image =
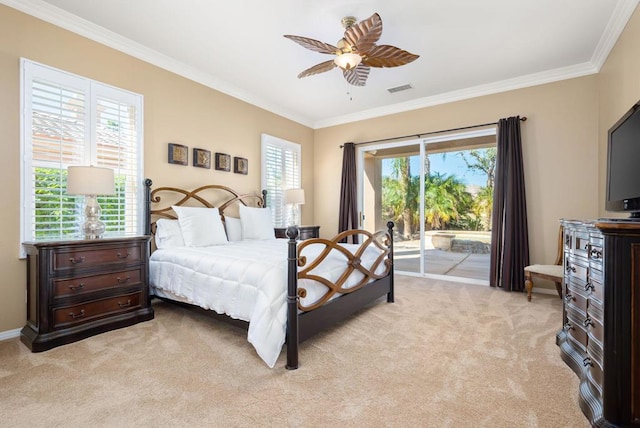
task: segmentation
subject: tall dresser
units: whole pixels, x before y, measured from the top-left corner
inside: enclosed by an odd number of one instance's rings
[[[155,315],[150,303],[148,279],[149,236],[135,236],[89,240],[29,242],[23,244],[27,252],[27,322],[21,332],[21,340],[34,352],[39,352],[97,334],[152,319]]]
[[[591,221],[563,220],[564,238],[563,325],[556,338],[563,359],[580,377],[579,405],[593,426],[640,426],[640,222],[604,220]]]

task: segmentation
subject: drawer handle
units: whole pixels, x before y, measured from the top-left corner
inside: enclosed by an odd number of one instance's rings
[[[590,256],[595,259],[598,259],[602,258],[602,252],[601,250],[593,249],[590,252]]]
[[[85,312],[83,308],[79,313],[70,312],[69,315],[71,318],[76,319],[80,318],[85,316]]]
[[[593,364],[590,357],[585,357],[583,360],[583,366],[587,367],[588,366],[593,366]]]
[[[117,282],[121,284],[123,283],[127,283],[130,279],[130,277],[127,277],[123,279],[119,277],[117,277]]]
[[[584,290],[587,291],[593,291],[595,290],[595,286],[589,281],[585,284]]]
[[[131,301],[130,299],[125,303],[118,302],[118,306],[121,308],[131,306]]]
[[[568,322],[563,326],[565,327],[563,327],[566,332],[570,331],[568,330],[572,330],[575,328],[571,325],[572,324]]]
[[[573,296],[572,294],[566,294],[565,298],[565,302],[568,303],[572,302],[570,301],[574,301],[576,300]]]
[[[568,272],[576,273],[576,269],[575,267],[568,264],[567,263],[566,270]]]
[[[570,236],[566,236],[565,239],[565,244],[566,246],[570,246],[571,242],[571,238]]]
[[[83,256],[76,258],[70,258],[69,261],[73,264],[77,264],[81,263],[85,261],[85,257]]]
[[[82,290],[85,286],[84,282],[77,285],[77,286],[72,284],[68,286],[71,291],[77,291]]]
[[[586,318],[583,322],[583,326],[587,328],[594,325],[593,320],[592,322],[591,318]]]
[[[117,256],[120,259],[125,259],[129,257],[130,256],[130,252],[128,252],[124,255],[123,255],[119,252],[118,251]]]
[[[590,250],[590,243],[586,243],[584,246],[584,249],[588,251]]]

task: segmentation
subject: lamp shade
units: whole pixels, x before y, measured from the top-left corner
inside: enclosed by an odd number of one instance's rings
[[[295,188],[293,189],[289,189],[285,190],[284,198],[286,204],[305,204],[305,197],[304,190],[299,188]]]
[[[67,182],[67,194],[72,195],[115,195],[114,172],[112,169],[92,166],[71,166],[66,170],[68,171]]]

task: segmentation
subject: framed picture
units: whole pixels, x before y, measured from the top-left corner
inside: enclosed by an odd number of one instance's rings
[[[211,151],[197,148],[193,148],[193,166],[198,167],[209,169],[211,168]]]
[[[168,143],[168,162],[174,164],[184,165],[188,165],[188,147],[186,146],[174,143]]]
[[[230,171],[231,164],[231,160],[230,155],[222,153],[215,153],[215,170],[226,171]]]
[[[245,158],[238,157],[234,157],[234,173],[236,173],[246,175],[248,174],[248,160]]]

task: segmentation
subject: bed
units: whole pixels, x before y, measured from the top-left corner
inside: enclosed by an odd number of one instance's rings
[[[286,343],[286,368],[291,370],[299,368],[299,344],[315,334],[347,318],[364,307],[386,295],[387,302],[394,302],[393,273],[393,222],[388,222],[386,230],[373,233],[362,230],[345,231],[330,239],[318,238],[298,241],[298,228],[287,228],[287,239],[276,239],[271,224],[271,215],[266,203],[266,190],[259,194],[241,194],[225,186],[212,184],[189,190],[172,187],[152,188],[152,181],[147,178],[145,182],[146,206],[146,233],[153,236],[149,278],[151,293],[161,299],[203,311],[215,317],[248,328],[247,338],[267,365],[272,368]],[[353,237],[360,237],[362,244],[346,244]]]

